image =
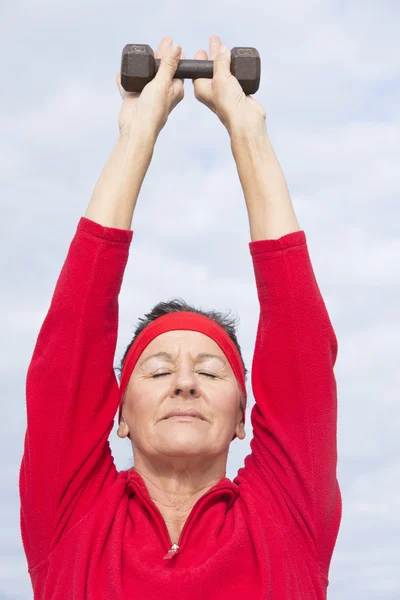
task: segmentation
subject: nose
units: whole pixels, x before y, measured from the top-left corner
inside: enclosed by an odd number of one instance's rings
[[[183,396],[192,396],[194,397],[199,396],[199,385],[194,373],[190,368],[185,369],[181,368],[176,373],[174,384],[174,390],[173,395],[176,396],[182,395]]]
[[[186,388],[176,388],[174,394],[175,396],[179,396],[180,395],[185,396],[189,394],[195,397],[197,395],[196,392],[195,388],[190,388],[190,390],[186,390]]]

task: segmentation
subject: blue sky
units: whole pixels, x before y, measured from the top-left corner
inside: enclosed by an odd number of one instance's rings
[[[287,179],[300,227],[305,231],[314,270],[338,338],[339,350],[335,371],[338,389],[338,474],[343,500],[343,518],[330,570],[329,600],[394,600],[400,598],[400,533],[399,356],[400,240],[399,236],[400,138],[400,56],[398,44],[399,2],[256,0],[250,4],[239,0],[193,4],[179,0],[143,4],[81,0],[66,2],[3,0],[0,20],[3,84],[0,98],[1,248],[2,307],[0,372],[2,420],[0,426],[0,600],[23,600],[33,597],[19,530],[18,474],[25,430],[25,378],[33,348],[79,218],[84,214],[98,178],[116,142],[121,99],[115,82],[123,47],[128,43],[148,43],[155,49],[164,35],[172,35],[190,59],[200,47],[208,50],[208,36],[216,32],[228,46],[253,46],[259,50],[262,61],[261,87],[255,97],[266,108],[268,132]],[[247,212],[226,131],[215,116],[194,98],[190,80],[185,82],[185,96],[160,136],[133,218],[134,236],[120,298],[120,325],[115,365],[119,363],[138,318],[159,301],[178,296],[201,307],[234,312],[240,319],[238,334],[246,365],[250,369],[258,319],[258,302],[248,244],[250,240]],[[250,412],[255,400],[248,385],[247,438],[232,443],[226,475],[233,479],[249,451],[251,435]],[[128,468],[132,449],[113,431],[110,441],[118,469]]]

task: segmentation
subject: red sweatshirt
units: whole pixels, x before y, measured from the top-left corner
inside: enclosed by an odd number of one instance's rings
[[[260,305],[260,314],[252,368],[252,385],[255,401],[251,414],[253,433],[250,452],[233,481],[223,478],[196,502],[181,533],[178,550],[165,559],[172,545],[163,517],[149,495],[145,483],[134,469],[117,471],[108,440],[119,404],[119,385],[113,368],[118,326],[118,298],[134,231],[106,228],[82,216],[62,268],[46,318],[40,330],[27,375],[27,427],[20,471],[21,533],[35,600],[325,600],[329,568],[341,521],[341,495],[336,476],[337,456],[337,395],[333,368],[337,357],[337,341],[311,265],[304,231],[291,233],[276,240],[249,242]]]

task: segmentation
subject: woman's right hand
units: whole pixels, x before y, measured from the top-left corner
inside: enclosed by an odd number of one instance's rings
[[[180,59],[184,59],[185,57],[180,46],[178,46],[179,53],[173,54],[172,36],[164,36],[154,56],[162,61],[156,75],[144,88],[140,93],[125,91],[121,84],[121,73],[117,72],[117,83],[123,102],[119,116],[119,128],[122,136],[131,134],[141,130],[150,136],[157,138],[160,132],[165,125],[170,113],[184,98],[184,80],[174,77]]]
[[[266,131],[266,114],[264,108],[250,95],[246,96],[240,84],[230,71],[231,55],[228,49],[221,53],[222,45],[219,36],[210,35],[210,59],[204,50],[200,50],[194,55],[197,60],[214,60],[214,75],[212,80],[203,78],[193,80],[195,98],[205,105],[216,114],[231,135],[237,132],[258,135]]]

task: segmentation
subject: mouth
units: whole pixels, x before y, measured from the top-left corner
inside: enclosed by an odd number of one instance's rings
[[[176,415],[166,418],[165,420],[187,421],[200,421],[205,420],[196,416],[190,415]]]

